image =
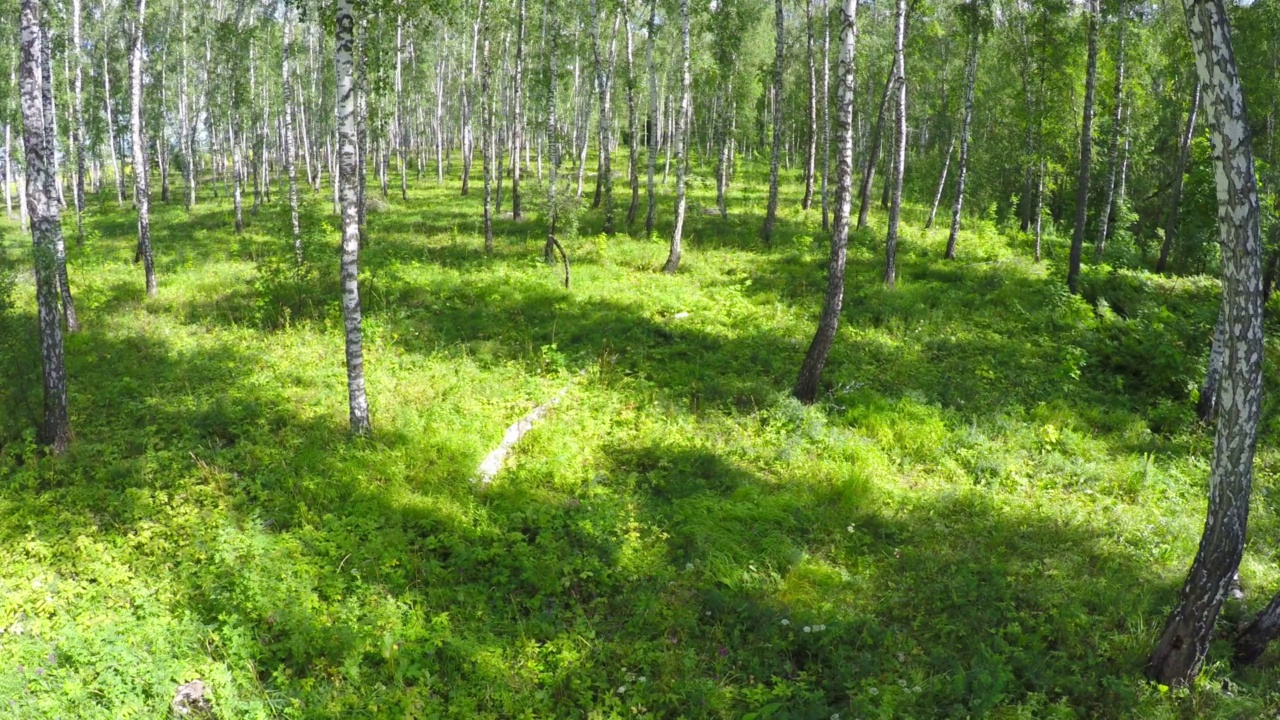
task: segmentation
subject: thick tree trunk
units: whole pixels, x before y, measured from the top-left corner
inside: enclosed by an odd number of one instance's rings
[[[843,0],[840,11],[841,47],[837,73],[836,138],[837,142],[834,223],[828,267],[827,288],[817,330],[804,359],[793,394],[803,403],[812,403],[816,398],[823,370],[837,332],[842,307],[851,203],[853,160],[853,108],[855,96],[856,18],[857,0]]]
[[[43,35],[39,11],[39,0],[23,0],[20,13],[21,56],[20,61],[20,90],[26,165],[26,198],[31,224],[43,384],[43,404],[44,418],[40,439],[51,447],[56,455],[68,450],[71,438],[67,400],[67,377],[64,362],[64,346],[58,306],[58,284],[55,247],[61,235],[59,212],[55,196],[48,191],[56,184],[48,152],[53,145],[48,136],[51,130],[44,116],[41,75]]]
[[[904,42],[907,17],[906,0],[897,0],[895,43],[896,91],[896,136],[891,177],[887,178],[892,187],[892,193],[886,239],[886,262],[883,282],[892,289],[896,282],[896,260],[907,137],[907,92],[905,68]]]
[[[1263,326],[1260,209],[1244,98],[1232,48],[1227,13],[1222,0],[1182,0],[1210,121],[1217,185],[1219,237],[1222,250],[1224,339],[1223,346],[1223,382],[1218,386],[1218,416],[1209,484],[1209,502],[1203,538],[1174,608],[1146,669],[1151,679],[1168,686],[1190,685],[1199,673],[1219,611],[1231,585],[1244,549],[1252,474],[1262,394]]]
[[[777,212],[779,189],[779,168],[782,146],[782,122],[783,114],[782,99],[784,76],[784,0],[775,0],[775,26],[776,38],[773,87],[772,142],[767,209],[761,236],[767,244],[771,240]]]
[[[132,41],[131,82],[131,116],[133,161],[135,170],[135,202],[138,214],[138,252],[144,265],[147,296],[155,297],[157,293],[152,246],[150,237],[149,194],[149,172],[145,154],[146,148],[143,120],[143,107],[144,24],[146,0],[136,0],[136,16]]]
[[[681,104],[675,116],[675,127],[672,139],[675,145],[676,169],[676,190],[674,226],[668,258],[663,268],[663,272],[670,274],[677,272],[681,258],[682,250],[682,237],[686,211],[686,196],[687,170],[686,156],[688,141],[687,119],[690,111],[691,97],[691,57],[689,0],[680,0],[681,44]]]
[[[1092,140],[1098,47],[1098,17],[1097,0],[1087,0],[1088,41],[1087,64],[1084,105],[1082,119],[1080,161],[1077,188],[1075,222],[1069,259],[1067,283],[1071,293],[1078,293],[1083,245],[1086,230],[1092,159]]]
[[[969,53],[966,71],[966,86],[964,111],[961,129],[959,159],[956,194],[952,210],[952,218],[946,250],[944,255],[945,259],[954,259],[968,172],[969,149],[975,87],[980,38],[979,6],[977,0],[972,0],[970,6],[972,14],[971,21],[973,25],[971,32]]]
[[[1197,81],[1193,92],[1192,103],[1180,141],[1179,152],[1173,174],[1169,205],[1167,211],[1164,238],[1156,268],[1157,272],[1166,272],[1171,251],[1177,237],[1182,189],[1198,112],[1202,99],[1202,85]]]
[[[350,429],[355,436],[368,435],[372,429],[365,387],[360,304],[358,286],[358,254],[360,243],[357,173],[363,169],[358,167],[354,72],[355,21],[352,0],[337,0],[334,64],[337,90],[336,121],[339,138],[339,178],[342,215],[341,274]]]

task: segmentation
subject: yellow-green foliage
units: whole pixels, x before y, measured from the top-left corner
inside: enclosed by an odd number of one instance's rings
[[[1031,263],[1025,243],[980,220],[961,235],[959,260],[941,261],[945,230],[919,231],[923,208],[907,208],[898,289],[881,286],[882,217],[853,239],[845,311],[819,406],[803,407],[787,396],[820,308],[826,253],[817,211],[799,212],[797,178],[788,177],[778,235],[768,249],[758,243],[760,185],[734,187],[729,221],[694,212],[681,273],[660,275],[663,241],[599,234],[599,215],[586,211],[569,246],[574,288],[541,261],[542,220],[499,221],[496,255],[481,252],[478,201],[432,183],[370,218],[361,278],[373,439],[348,438],[334,222],[318,199],[304,213],[307,264],[294,268],[283,208],[269,204],[237,238],[226,205],[204,198],[190,218],[176,205],[156,209],[159,299],[144,300],[130,214],[95,199],[85,248],[71,248],[70,271],[85,330],[66,342],[75,445],[65,459],[46,458],[33,443],[40,382],[25,240],[16,225],[0,225],[15,288],[0,308],[0,710],[4,718],[163,718],[177,683],[204,678],[220,718],[882,718],[1259,717],[1277,709],[1273,672],[1230,672],[1219,647],[1198,690],[1173,696],[1144,685],[1140,668],[1196,547],[1211,439],[1190,413],[1215,313],[1214,282],[1100,267],[1086,271],[1084,299],[1066,294],[1058,265]],[[1268,411],[1244,581],[1253,608],[1277,588],[1276,417]],[[478,493],[468,480],[506,426],[569,384],[564,401],[519,446],[492,488]],[[713,185],[699,183],[692,204],[713,207]]]

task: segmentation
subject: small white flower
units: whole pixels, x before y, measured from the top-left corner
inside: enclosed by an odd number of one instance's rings
[[[853,524],[851,524],[847,526],[847,532],[851,533],[855,532],[856,526]]]
[[[810,633],[812,628],[809,626],[804,626],[803,628],[803,632],[808,633]]]
[[[917,685],[912,688],[912,692],[914,693],[918,693],[922,692],[922,690],[921,686]]]
[[[687,562],[685,566],[685,570],[688,571],[692,571],[694,567],[693,563],[691,562]]]
[[[647,682],[647,678],[644,676],[639,676],[637,680],[638,683],[642,684]]]
[[[626,685],[622,685],[618,687],[617,692],[619,694],[623,694],[627,691],[627,687]]]
[[[785,618],[780,621],[782,626],[787,626],[790,624],[790,620]]]
[[[905,660],[905,656],[902,652],[898,653],[896,657],[899,662],[904,662]]]
[[[897,681],[899,686],[905,688],[907,685],[907,681],[904,679],[900,679]]]
[[[840,714],[838,713],[834,713],[830,716],[830,720],[840,720]]]
[[[825,624],[822,624],[815,626],[815,631],[824,631],[826,628]]]
[[[869,694],[874,696],[879,694],[879,692],[878,688],[874,687],[873,687],[868,690]]]
[[[708,610],[704,612],[704,615],[709,617],[712,614],[710,610]]]

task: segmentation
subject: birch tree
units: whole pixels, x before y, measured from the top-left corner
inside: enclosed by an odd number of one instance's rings
[[[782,145],[782,139],[784,64],[784,0],[775,0],[775,22],[776,44],[773,80],[772,139],[767,207],[762,232],[763,239],[767,242],[771,240],[777,212],[779,189],[778,184]]]
[[[1078,293],[1083,245],[1085,237],[1092,162],[1092,141],[1098,48],[1098,17],[1097,0],[1086,0],[1086,16],[1088,41],[1085,90],[1080,139],[1080,154],[1076,196],[1076,211],[1068,266],[1067,283],[1071,293]]]
[[[837,332],[842,308],[851,206],[853,159],[853,112],[855,89],[855,68],[857,29],[856,22],[857,0],[843,0],[840,11],[841,46],[837,69],[837,98],[835,118],[836,152],[836,168],[833,228],[827,274],[827,286],[817,330],[805,356],[793,394],[802,402],[811,403],[815,400],[823,371]]]
[[[149,175],[146,157],[146,139],[143,118],[144,29],[146,0],[136,0],[133,28],[131,60],[131,125],[138,235],[137,254],[143,262],[147,295],[154,298],[157,294],[154,261],[150,232],[150,216]]]
[[[64,361],[64,348],[59,307],[55,246],[62,233],[56,196],[49,191],[55,184],[49,151],[52,147],[51,126],[46,122],[41,88],[43,27],[38,0],[22,0],[20,15],[20,89],[25,157],[26,199],[33,241],[33,255],[43,383],[43,422],[40,439],[56,454],[63,454],[68,448],[71,440],[67,396],[68,381]]]
[[[678,269],[682,253],[682,237],[686,211],[687,162],[685,157],[687,150],[687,121],[691,100],[691,57],[689,0],[679,0],[679,7],[681,30],[681,102],[675,117],[675,127],[672,140],[675,145],[676,179],[676,193],[674,227],[670,245],[669,255],[662,271],[672,275]]]
[[[360,230],[357,174],[364,170],[358,166],[354,71],[355,27],[354,0],[337,0],[334,65],[336,85],[336,120],[338,136],[338,161],[342,224],[340,275],[344,324],[350,431],[354,436],[370,435],[372,427],[365,385],[360,302],[358,284],[358,253],[360,245]]]
[[[1219,241],[1222,253],[1223,374],[1225,381],[1219,385],[1218,412],[1209,482],[1209,502],[1203,536],[1174,608],[1148,662],[1147,671],[1151,679],[1168,686],[1189,686],[1199,673],[1208,649],[1214,625],[1242,556],[1246,534],[1253,465],[1261,405],[1263,336],[1261,214],[1253,159],[1251,135],[1226,9],[1222,0],[1182,0],[1211,131],[1217,191]],[[1262,621],[1256,621],[1243,635],[1242,653],[1248,658],[1273,635],[1264,610]]]

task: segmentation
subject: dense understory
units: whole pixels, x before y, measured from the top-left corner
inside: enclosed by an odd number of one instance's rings
[[[799,212],[800,177],[790,172],[772,244],[757,239],[765,202],[764,167],[743,168],[727,222],[713,216],[715,189],[707,174],[693,177],[685,262],[676,276],[661,274],[671,213],[655,238],[595,235],[602,218],[590,211],[562,239],[574,268],[571,290],[542,259],[542,219],[496,220],[497,252],[484,255],[478,193],[459,199],[456,174],[443,189],[429,179],[369,217],[361,280],[373,438],[347,437],[335,222],[323,192],[304,207],[305,265],[294,268],[287,207],[277,199],[234,235],[229,200],[204,197],[189,218],[178,201],[153,208],[159,298],[148,300],[134,256],[134,215],[105,194],[91,198],[85,247],[70,249],[71,280],[84,330],[66,340],[74,446],[64,458],[49,458],[34,444],[40,385],[28,238],[15,223],[0,223],[7,277],[0,309],[0,630],[0,715],[20,719],[165,717],[175,684],[200,676],[210,685],[219,717],[844,717],[1259,717],[1280,707],[1273,665],[1233,672],[1221,647],[1196,691],[1166,692],[1141,680],[1141,668],[1194,552],[1203,519],[1211,433],[1195,421],[1194,404],[1216,313],[1216,279],[1151,275],[1133,246],[1108,248],[1135,267],[1086,266],[1079,298],[1062,284],[1069,239],[1050,233],[1045,264],[1031,262],[1031,239],[988,220],[969,219],[955,262],[942,260],[948,228],[921,231],[928,208],[905,207],[897,289],[882,286],[883,215],[852,237],[845,313],[815,407],[788,397],[821,305],[826,255],[819,211]],[[1280,581],[1275,411],[1265,409],[1242,604],[1228,605],[1225,631],[1266,601]],[[569,384],[564,401],[521,443],[491,488],[478,493],[469,480],[507,425]]]

